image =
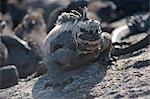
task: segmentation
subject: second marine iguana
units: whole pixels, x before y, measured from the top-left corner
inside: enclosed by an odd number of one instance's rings
[[[139,33],[146,32],[147,34],[147,36],[140,41],[136,43],[129,46],[129,47],[118,49],[113,49],[112,54],[112,56],[117,56],[126,54],[131,53],[140,49],[150,44],[149,42],[150,36],[149,38],[150,34],[149,27],[150,17],[150,13],[145,13],[143,14],[137,14],[133,16],[127,18],[127,22],[126,25],[116,28],[112,33],[112,42],[115,47],[115,45],[119,45],[130,44],[127,42],[122,42],[122,39],[126,38],[131,35],[134,35]]]

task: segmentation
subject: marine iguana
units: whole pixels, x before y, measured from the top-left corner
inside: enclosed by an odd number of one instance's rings
[[[26,41],[26,43],[27,41],[32,50],[34,50],[35,53],[41,57],[43,56],[42,53],[41,48],[43,45],[44,40],[47,34],[46,31],[46,26],[43,15],[43,10],[41,9],[31,9],[33,10],[29,10],[28,12],[24,17],[21,23],[16,27],[14,31],[17,36],[22,39]]]
[[[116,49],[114,48],[112,52],[112,56],[117,56],[126,54],[131,53],[140,49],[150,44],[149,42],[150,36],[149,38],[150,34],[149,28],[150,17],[150,13],[141,13],[143,14],[139,13],[141,14],[137,14],[133,16],[128,17],[127,20],[126,25],[121,26],[113,30],[112,35],[112,42],[114,46],[115,47],[115,45],[122,45],[127,44],[128,46],[129,42],[122,42],[122,39],[126,38],[131,35],[134,35],[139,33],[146,32],[147,34],[147,36],[140,41],[134,44],[130,45],[129,46],[129,47],[118,49]]]
[[[43,52],[45,56],[44,60],[43,58],[43,62],[48,68],[48,73],[50,81],[45,84],[45,87],[50,86],[56,87],[61,85],[65,83],[67,81],[64,79],[70,79],[64,77],[63,74],[66,70],[72,70],[86,65],[97,59],[98,57],[102,57],[103,59],[107,61],[110,57],[109,56],[111,43],[111,39],[109,34],[104,32],[102,32],[99,21],[91,19],[86,18],[86,8],[85,8],[82,15],[78,12],[74,10],[73,10],[69,13],[64,12],[58,17],[56,25],[49,33],[46,38],[44,43]]]

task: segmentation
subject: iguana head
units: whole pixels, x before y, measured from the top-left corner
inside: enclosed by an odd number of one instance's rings
[[[102,31],[100,26],[100,22],[96,20],[90,19],[89,20],[86,16],[87,10],[86,8],[84,9],[83,10],[83,15],[81,16],[80,17],[76,25],[77,25],[77,31],[73,33],[74,41],[75,39],[76,47],[78,52],[84,54],[92,53],[97,50],[100,50],[101,48],[100,42],[101,40],[101,36],[100,36]]]

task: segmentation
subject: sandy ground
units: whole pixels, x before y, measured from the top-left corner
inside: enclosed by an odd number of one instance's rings
[[[0,99],[34,99],[32,98],[39,99],[94,99],[92,98],[99,99],[118,99],[123,98],[127,99],[131,98],[140,99],[150,99],[150,50],[150,46],[147,47],[142,49],[126,55],[121,56],[117,59],[116,66],[111,67],[107,67],[99,64],[97,63],[90,64],[89,66],[84,67],[81,69],[66,73],[66,76],[71,76],[75,79],[72,83],[56,88],[49,87],[45,88],[44,89],[44,85],[48,80],[48,79],[46,75],[34,78],[30,80],[23,79],[21,80],[20,81],[18,85],[5,89],[0,90]],[[145,36],[145,34],[139,34],[141,35],[136,35],[131,37],[127,39],[127,41],[134,42],[135,42]]]

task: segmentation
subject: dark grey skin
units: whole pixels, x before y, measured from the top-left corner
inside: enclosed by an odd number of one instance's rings
[[[106,33],[101,33],[100,40],[101,38],[100,46],[101,44],[101,49],[99,50],[94,51],[93,53],[87,54],[82,54],[78,52],[73,38],[72,33],[74,27],[70,28],[69,25],[70,27],[72,23],[69,24],[65,30],[65,28],[61,30],[63,27],[59,28],[60,27],[56,25],[52,31],[50,32],[46,38],[45,42],[45,46],[44,49],[46,54],[45,56],[46,58],[42,61],[47,65],[48,69],[48,74],[50,81],[46,83],[45,87],[50,86],[57,87],[61,85],[63,85],[68,82],[70,78],[65,78],[63,74],[67,71],[69,70],[73,70],[73,69],[82,67],[94,61],[98,58],[100,54],[106,57],[102,57],[105,59],[109,59],[109,55],[111,42],[110,35]],[[56,37],[52,34],[58,34],[58,36]]]

